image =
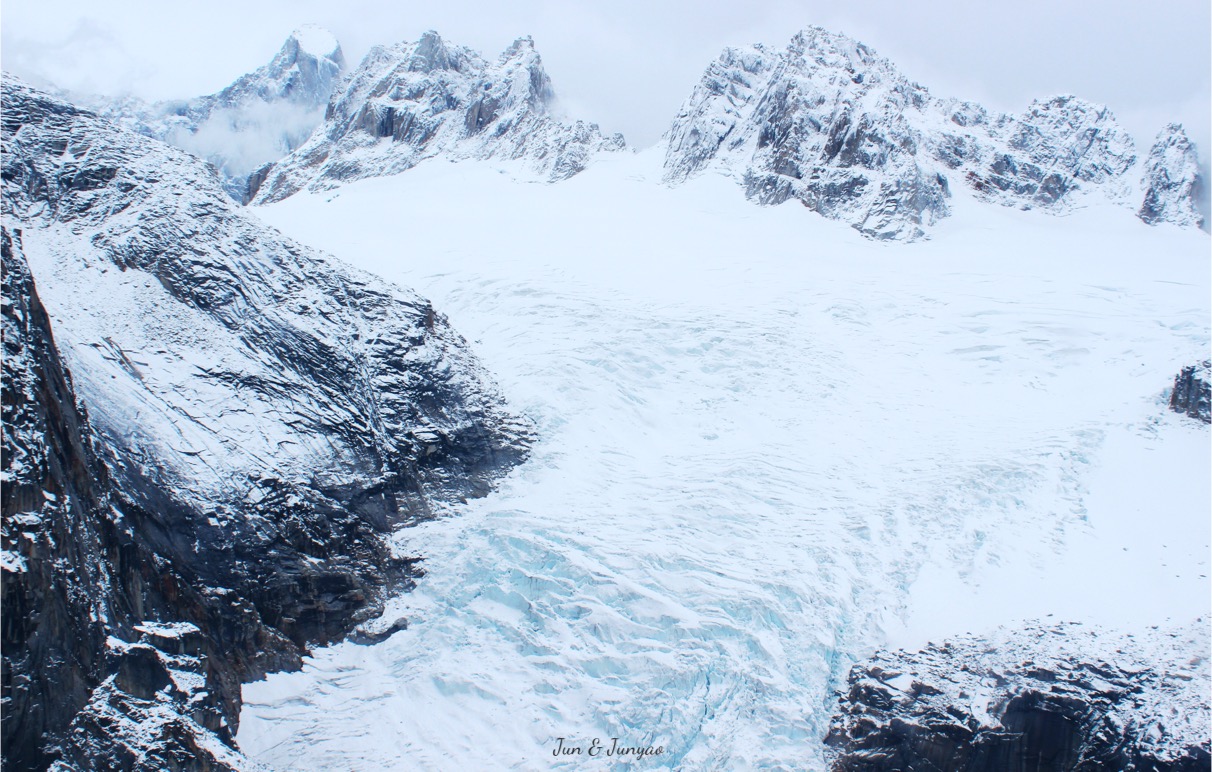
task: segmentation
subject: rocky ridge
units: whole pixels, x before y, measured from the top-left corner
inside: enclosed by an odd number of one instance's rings
[[[482,494],[526,453],[530,425],[512,415],[462,340],[428,302],[288,240],[247,214],[225,194],[215,170],[203,161],[7,78],[3,88],[3,193],[5,296],[4,698],[5,769],[42,768],[48,758],[82,768],[113,762],[123,769],[225,769],[239,718],[240,683],[278,669],[297,667],[308,646],[334,641],[376,614],[387,594],[410,586],[417,560],[392,554],[386,540],[395,527],[427,517],[446,504]]]
[[[936,98],[862,43],[813,26],[797,34],[784,50],[761,45],[727,49],[709,67],[677,115],[665,138],[664,180],[675,185],[711,167],[738,178],[750,199],[766,205],[795,199],[828,218],[843,220],[873,239],[916,240],[950,213],[949,200],[962,185],[980,199],[1001,205],[1063,213],[1090,200],[1107,200],[1139,210],[1144,221],[1191,225],[1200,182],[1190,141],[1176,124],[1163,131],[1145,163],[1145,199],[1131,170],[1140,168],[1134,142],[1106,108],[1069,95],[1037,101],[1019,116],[992,112],[975,103]]]
[[[468,48],[450,45],[433,31],[425,33],[418,42],[374,47],[331,100],[323,124],[305,144],[270,168],[253,201],[258,204],[276,202],[302,189],[325,190],[344,182],[370,177],[396,174],[432,158],[522,161],[531,171],[551,181],[566,179],[583,170],[596,153],[622,150],[625,146],[621,134],[605,138],[596,125],[580,121],[566,123],[556,118],[554,89],[530,37],[518,39],[492,64]]]
[[[988,637],[964,636],[914,652],[882,652],[853,668],[827,739],[833,772],[961,772],[1105,770],[1207,770],[1212,762],[1209,746],[1209,625],[1203,617],[1185,627],[1142,634],[1114,634],[1077,624],[1031,625],[1017,631],[1000,630]]]

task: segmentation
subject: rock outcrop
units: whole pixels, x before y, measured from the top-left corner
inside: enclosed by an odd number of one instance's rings
[[[298,665],[306,648],[338,639],[377,613],[386,594],[410,586],[417,561],[392,555],[386,539],[395,527],[430,516],[435,507],[482,494],[526,453],[529,424],[513,416],[462,340],[428,302],[290,241],[240,210],[206,162],[9,79],[3,85],[3,202],[5,257],[4,717],[5,769],[43,768],[51,758],[79,768],[222,769],[232,761],[242,682]]]
[[[325,29],[307,25],[293,32],[270,63],[241,77],[218,93],[190,99],[148,104],[132,98],[113,103],[91,100],[99,112],[131,129],[186,150],[211,162],[220,173],[224,188],[233,199],[246,204],[250,178],[257,170],[298,148],[323,121],[326,107],[345,70],[344,56],[338,41]]]
[[[853,668],[826,741],[834,772],[999,772],[1006,770],[1065,772],[1075,770],[1152,770],[1156,772],[1207,770],[1212,761],[1209,751],[1209,627],[1203,618],[1184,628],[1133,635],[1111,634],[1074,623],[999,632],[987,638],[968,636],[913,652],[881,653]]]
[[[1212,423],[1212,361],[1206,360],[1199,364],[1186,367],[1176,376],[1170,399],[1170,408],[1176,412],[1181,413],[1206,423]]]
[[[725,50],[709,67],[666,133],[665,181],[676,185],[711,167],[740,180],[749,199],[767,205],[794,199],[822,215],[849,223],[869,238],[906,240],[919,239],[950,212],[949,200],[962,186],[986,202],[1061,213],[1092,198],[1137,207],[1141,199],[1131,170],[1138,166],[1134,143],[1106,108],[1068,95],[1036,102],[1020,115],[995,114],[974,103],[936,98],[862,43],[813,26],[796,35],[784,50],[760,45]],[[1188,212],[1194,205],[1188,145],[1173,140],[1171,150],[1150,154],[1149,189],[1160,191],[1165,179],[1177,182],[1147,200],[1141,216],[1192,225]]]
[[[565,123],[555,117],[553,88],[530,38],[518,39],[492,64],[469,49],[451,45],[431,30],[417,42],[373,48],[330,103],[324,123],[302,147],[275,164],[259,187],[254,203],[268,203],[280,200],[303,188],[325,190],[346,181],[397,174],[429,158],[518,160],[550,181],[563,180],[583,170],[596,153],[621,150],[626,146],[621,136],[604,137],[596,125],[583,122]]]

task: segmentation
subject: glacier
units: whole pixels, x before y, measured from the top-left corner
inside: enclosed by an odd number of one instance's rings
[[[1181,126],[1168,124],[1145,154],[1105,107],[1069,95],[1039,99],[1017,116],[932,96],[860,42],[810,26],[785,47],[728,49],[707,71],[658,147],[636,154],[592,124],[564,122],[533,40],[520,37],[493,63],[432,33],[374,50],[347,76],[336,39],[316,27],[295,32],[274,61],[215,95],[168,106],[100,105],[110,120],[5,79],[5,275],[7,347],[18,353],[5,395],[29,420],[5,444],[29,452],[6,472],[5,593],[22,586],[30,609],[112,595],[68,620],[86,633],[70,634],[47,612],[5,629],[74,652],[85,673],[51,721],[77,729],[25,732],[63,763],[122,757],[153,768],[192,743],[225,769],[579,768],[562,750],[623,745],[657,769],[868,769],[871,712],[898,701],[880,732],[896,748],[904,718],[950,714],[959,724],[913,726],[926,747],[944,747],[950,725],[997,739],[1022,715],[1001,710],[1043,682],[1088,691],[1062,709],[1109,708],[1091,747],[1208,760],[1209,468],[1206,379],[1212,306],[1199,158]],[[80,434],[76,455],[96,488],[38,477],[59,431]],[[24,703],[37,721],[60,671],[21,664],[42,677]],[[350,560],[365,581],[340,594],[314,578]],[[152,550],[112,574],[101,554],[113,540]],[[309,538],[351,507],[354,537]]]
[[[413,592],[390,600],[380,623],[398,630],[375,646],[347,642],[314,651],[301,670],[245,685],[238,743],[253,759],[281,769],[466,768],[580,768],[581,762],[554,757],[559,742],[662,746],[643,763],[651,769],[822,769],[822,740],[850,666],[880,648],[919,647],[947,636],[1063,619],[1125,634],[1207,620],[1210,452],[1206,425],[1166,409],[1173,374],[1208,355],[1210,271],[1206,233],[1165,224],[1149,227],[1116,201],[1094,201],[1063,216],[985,205],[976,191],[956,188],[928,243],[873,242],[840,221],[805,217],[797,205],[752,207],[724,174],[700,174],[673,188],[662,186],[663,147],[632,155],[606,156],[560,186],[534,185],[523,162],[485,161],[421,165],[404,174],[298,194],[253,212],[282,232],[431,297],[467,337],[512,404],[537,425],[531,459],[490,495],[395,535],[399,553],[423,556],[426,575]]]

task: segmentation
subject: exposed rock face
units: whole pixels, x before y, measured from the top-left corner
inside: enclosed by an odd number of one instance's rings
[[[392,556],[385,539],[395,526],[429,516],[434,506],[481,494],[525,454],[529,425],[513,417],[460,338],[426,301],[291,242],[239,210],[205,162],[8,79],[3,88],[3,160],[5,239],[4,729],[6,769],[38,768],[54,757],[81,768],[225,769],[238,721],[241,682],[297,665],[307,646],[335,640],[377,612],[386,593],[409,586],[416,561]]]
[[[1176,376],[1170,400],[1171,409],[1207,423],[1212,423],[1212,361],[1205,361],[1200,364],[1186,367]]]
[[[325,108],[344,71],[346,63],[338,41],[325,30],[307,25],[291,34],[277,55],[266,65],[240,78],[218,93],[189,100],[147,104],[133,98],[114,104],[95,104],[101,113],[143,134],[160,139],[210,161],[219,171],[225,189],[232,198],[244,204],[251,176],[267,163],[273,162],[300,146],[323,120]]]
[[[530,37],[517,40],[491,65],[469,49],[448,44],[434,32],[427,32],[418,42],[373,48],[328,107],[325,123],[303,146],[275,165],[259,188],[255,203],[276,202],[303,188],[327,189],[349,180],[400,173],[429,158],[521,160],[550,181],[563,180],[583,170],[595,153],[624,149],[622,136],[603,137],[596,125],[582,122],[562,123],[553,116],[554,92]]]
[[[970,772],[1102,770],[1207,770],[1212,761],[1209,751],[1209,628],[1202,617],[1188,627],[1142,635],[1113,635],[1073,624],[1000,632],[988,638],[966,637],[912,653],[882,653],[853,668],[827,740],[834,772]]]
[[[175,598],[169,597],[180,577],[141,543],[150,518],[113,489],[106,466],[96,457],[92,429],[76,403],[71,380],[58,355],[50,325],[22,253],[20,233],[5,229],[0,234],[4,278],[3,483],[2,505],[3,591],[3,769],[10,770],[44,769],[56,759],[71,761],[77,768],[138,769],[232,769],[249,766],[232,748],[234,727],[227,719],[232,709],[238,710],[239,683],[229,665],[215,661],[215,640],[205,640],[196,625],[139,625],[143,615],[174,617]]]
[[[710,167],[742,180],[748,197],[764,205],[796,199],[825,216],[847,222],[867,236],[880,239],[917,239],[950,213],[948,199],[963,185],[981,199],[1009,206],[1063,212],[1093,196],[1136,207],[1135,179],[1128,172],[1138,163],[1133,142],[1107,109],[1068,95],[1035,102],[1020,116],[992,113],[976,104],[935,98],[868,47],[845,36],[812,27],[796,35],[783,51],[760,45],[726,50],[707,70],[666,134],[665,180],[675,185]],[[1186,159],[1171,154],[1159,159],[1160,175],[1187,175]],[[1185,203],[1168,208],[1160,218],[1187,224],[1176,212],[1192,203],[1190,189],[1172,194]]]
[[[1199,172],[1198,158],[1194,147],[1180,124],[1169,124],[1159,134],[1145,161],[1142,184],[1145,192],[1139,215],[1144,222],[1151,224],[1163,222],[1200,227],[1204,225],[1203,216],[1198,212],[1197,202],[1202,194],[1205,182]]]

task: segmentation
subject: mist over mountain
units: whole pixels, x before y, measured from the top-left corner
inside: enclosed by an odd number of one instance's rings
[[[272,61],[240,78],[217,93],[186,100],[146,103],[133,97],[114,102],[93,96],[85,101],[102,115],[142,134],[157,138],[200,157],[215,165],[231,198],[243,203],[247,200],[248,178],[254,171],[284,156],[302,144],[324,119],[324,112],[333,91],[345,72],[345,59],[338,41],[325,29],[307,25],[292,33]]]

